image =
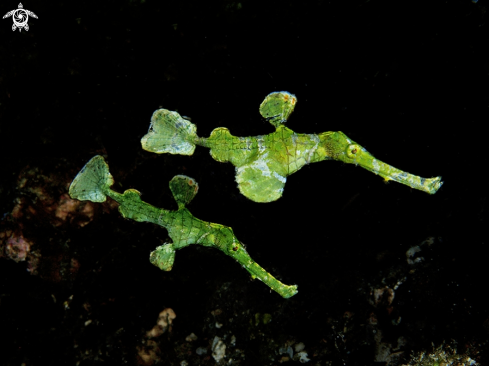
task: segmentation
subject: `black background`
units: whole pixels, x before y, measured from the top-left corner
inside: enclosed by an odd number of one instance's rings
[[[299,284],[299,294],[285,301],[258,281],[251,281],[240,265],[216,250],[193,246],[178,252],[173,270],[164,274],[147,261],[148,253],[167,239],[165,229],[122,219],[116,210],[98,216],[83,229],[72,223],[53,228],[34,215],[22,225],[45,259],[59,250],[77,258],[81,265],[75,278],[53,281],[42,270],[40,276],[29,275],[24,264],[0,258],[0,334],[9,340],[2,342],[1,364],[69,364],[81,359],[78,353],[114,343],[104,362],[135,364],[135,347],[163,308],[170,307],[177,313],[173,332],[161,342],[163,364],[179,364],[182,359],[173,346],[192,332],[211,342],[214,335],[206,320],[211,310],[225,307],[229,312],[272,313],[270,339],[294,339],[319,350],[323,340],[332,339],[331,319],[340,319],[345,311],[354,311],[361,324],[371,314],[365,296],[391,268],[405,263],[405,251],[429,237],[437,238],[429,266],[416,281],[399,287],[393,305],[404,319],[389,337],[407,337],[406,354],[456,339],[459,345],[476,344],[485,349],[487,309],[487,183],[488,156],[484,132],[489,117],[487,2],[453,1],[405,2],[393,1],[223,2],[185,1],[23,2],[39,19],[29,18],[29,31],[11,31],[11,18],[0,21],[0,212],[14,227],[17,223],[8,216],[19,193],[17,182],[23,169],[36,167],[46,174],[60,175],[65,186],[94,154],[105,154],[119,192],[132,187],[142,192],[144,201],[169,209],[177,208],[167,186],[173,175],[184,174],[197,179],[200,189],[189,210],[198,218],[230,226],[257,262],[287,284]],[[154,110],[163,107],[192,118],[199,136],[208,136],[215,127],[227,127],[236,137],[271,133],[274,128],[260,117],[258,107],[268,93],[282,90],[296,94],[299,102],[287,125],[299,134],[341,130],[382,161],[422,177],[443,176],[444,186],[433,196],[393,182],[385,185],[381,178],[361,168],[331,161],[308,165],[288,179],[282,199],[268,204],[253,203],[240,194],[234,180],[234,166],[213,161],[206,148],[198,147],[193,156],[154,155],[142,150],[140,144]],[[363,346],[360,334],[343,355],[332,353],[310,361],[367,365],[373,362],[373,346]],[[241,325],[230,325],[247,356],[245,364],[276,364],[262,356],[259,343],[248,339],[246,315]],[[16,1],[1,3],[2,14],[17,7]],[[71,313],[62,307],[62,301],[73,295]],[[86,301],[93,307],[89,317],[81,307]],[[90,331],[83,324],[88,318],[97,320]],[[227,298],[222,297],[220,288],[227,286]],[[92,356],[81,364],[98,363]],[[124,327],[123,337],[113,334]]]

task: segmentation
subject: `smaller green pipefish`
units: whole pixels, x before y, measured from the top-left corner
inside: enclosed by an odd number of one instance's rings
[[[174,262],[176,250],[194,244],[217,248],[237,261],[251,274],[252,278],[257,278],[263,282],[283,297],[288,298],[298,293],[297,286],[287,286],[280,282],[252,260],[243,245],[236,237],[230,227],[204,221],[195,218],[185,206],[197,195],[198,185],[194,179],[181,175],[177,175],[170,181],[169,185],[174,198],[178,204],[178,210],[174,211],[157,208],[141,200],[139,191],[130,188],[121,194],[110,189],[114,181],[109,171],[109,167],[102,157],[97,155],[90,160],[81,170],[70,185],[69,192],[71,198],[83,201],[104,202],[107,196],[119,203],[119,211],[124,218],[131,219],[140,222],[150,222],[166,228],[173,243],[167,243],[156,248],[150,255],[150,262],[164,271],[171,271]]]
[[[288,176],[294,173],[307,164],[324,160],[337,160],[358,165],[388,180],[393,180],[419,190],[434,194],[442,185],[441,177],[427,179],[404,172],[376,159],[364,148],[350,139],[342,132],[326,132],[318,134],[299,134],[284,126],[295,107],[298,98],[287,92],[275,92],[268,95],[260,106],[260,114],[275,127],[276,131],[270,134],[251,137],[238,137],[231,135],[229,129],[221,127],[214,129],[208,138],[197,137],[196,126],[176,113],[165,109],[156,110],[153,115],[148,133],[141,140],[143,149],[152,152],[188,155],[192,155],[196,145],[208,147],[213,158],[220,162],[231,162],[236,168],[236,179],[240,192],[248,198],[256,202],[271,202],[281,197]]]

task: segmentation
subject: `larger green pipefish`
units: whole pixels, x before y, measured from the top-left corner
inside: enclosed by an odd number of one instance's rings
[[[222,127],[214,129],[208,138],[197,137],[196,126],[176,113],[165,109],[156,110],[153,115],[148,133],[141,140],[143,149],[152,152],[188,155],[192,155],[196,145],[208,147],[213,158],[220,162],[231,162],[236,168],[236,179],[240,192],[248,198],[256,202],[271,202],[281,197],[287,177],[300,169],[307,164],[331,159],[358,165],[388,180],[392,180],[431,194],[435,193],[442,185],[441,177],[423,178],[395,168],[375,158],[364,148],[350,139],[343,132],[326,132],[318,134],[299,134],[284,126],[295,107],[298,98],[287,92],[275,92],[268,95],[260,106],[260,114],[275,127],[276,131],[270,134],[251,137],[238,137],[231,135],[228,129]]]
[[[139,192],[133,189],[128,189],[122,194],[110,189],[114,182],[108,166],[102,156],[94,156],[81,170],[70,185],[69,194],[73,199],[97,202],[104,202],[107,196],[119,203],[119,211],[124,218],[130,219],[140,222],[150,222],[166,228],[172,241],[156,248],[150,255],[150,262],[164,271],[171,271],[174,262],[176,250],[194,244],[217,248],[237,261],[251,274],[252,278],[257,278],[285,298],[289,298],[297,293],[297,286],[287,286],[268,273],[251,258],[242,244],[236,237],[230,227],[200,220],[194,217],[186,207],[198,192],[198,184],[193,179],[182,175],[175,176],[170,182],[170,188],[178,205],[178,210],[172,211],[155,207],[141,200]]]

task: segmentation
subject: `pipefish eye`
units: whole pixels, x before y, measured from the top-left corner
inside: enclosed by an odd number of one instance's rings
[[[358,145],[354,144],[352,144],[347,147],[346,153],[349,158],[353,158],[352,159],[357,157],[361,150],[361,149]]]

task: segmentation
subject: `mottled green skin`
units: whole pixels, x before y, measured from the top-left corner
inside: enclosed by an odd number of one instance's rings
[[[231,135],[228,129],[224,128],[215,129],[209,138],[201,138],[197,140],[197,144],[210,148],[210,155],[219,162],[231,162],[236,168],[236,181],[241,192],[247,197],[257,202],[270,202],[279,198],[282,194],[287,177],[300,169],[306,164],[322,160],[326,158],[321,152],[320,145],[320,138],[316,135],[299,134],[280,124],[275,132],[267,135],[241,138]]]
[[[91,200],[95,202],[104,202],[107,195],[119,203],[119,210],[123,217],[140,222],[150,222],[166,228],[173,242],[158,247],[150,256],[150,262],[163,270],[168,271],[172,269],[175,257],[175,251],[192,244],[198,244],[219,249],[239,262],[254,278],[258,278],[275,291],[285,298],[291,297],[297,293],[297,286],[287,286],[276,279],[251,259],[244,247],[235,236],[231,228],[221,225],[200,220],[194,217],[185,206],[190,202],[197,192],[198,186],[194,179],[184,176],[175,176],[170,183],[170,187],[179,207],[178,210],[173,211],[157,208],[141,200],[139,192],[133,189],[128,189],[122,195],[110,189],[113,182],[106,163],[101,156],[95,156],[84,167],[71,184],[69,193],[72,198],[82,200]]]
[[[216,160],[220,162],[230,162],[237,167],[241,167],[267,156],[271,170],[282,176],[287,176],[293,174],[308,163],[320,161],[326,159],[319,148],[320,140],[318,136],[313,134],[298,134],[285,126],[281,125],[271,134],[245,138],[232,136],[227,128],[219,128],[214,130],[209,138],[202,138],[196,142],[203,146],[209,147],[211,156]]]
[[[231,162],[236,168],[236,181],[241,192],[246,196],[256,202],[269,202],[278,199],[282,194],[287,177],[300,169],[307,164],[331,159],[358,165],[388,180],[393,180],[432,194],[436,192],[443,183],[440,177],[426,179],[397,169],[375,158],[361,146],[350,139],[342,132],[326,132],[318,135],[314,134],[298,134],[281,124],[274,132],[268,135],[242,138],[231,135],[228,129],[224,128],[215,129],[209,138],[199,138],[195,143],[210,148],[211,157],[220,162]]]
[[[404,172],[376,159],[363,148],[341,132],[326,132],[319,134],[298,134],[283,125],[294,109],[297,99],[291,93],[279,92],[268,95],[260,107],[260,112],[277,130],[271,134],[251,137],[237,137],[232,135],[227,128],[216,128],[208,138],[197,137],[195,125],[179,116],[178,113],[162,109],[155,111],[149,131],[142,139],[142,145],[145,150],[153,152],[192,155],[196,145],[208,147],[213,158],[220,162],[231,162],[236,168],[236,180],[241,193],[255,202],[271,202],[281,197],[287,177],[300,169],[307,164],[331,159],[358,165],[389,180],[393,180],[433,195],[442,185],[441,177],[427,179]]]

